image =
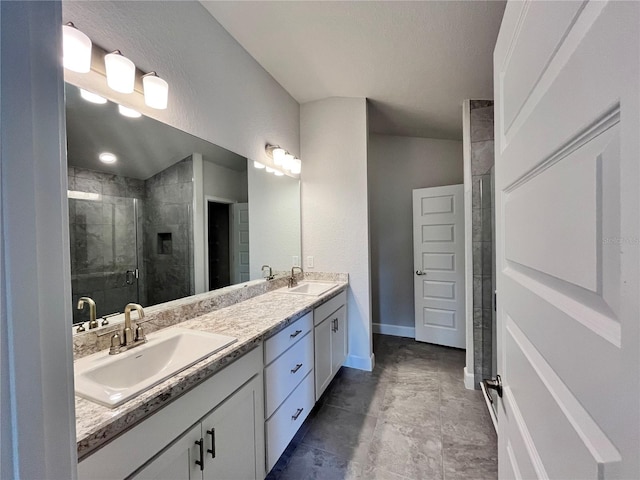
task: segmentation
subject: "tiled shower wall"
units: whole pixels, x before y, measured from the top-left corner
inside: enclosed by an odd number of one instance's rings
[[[147,300],[150,305],[161,303],[194,294],[193,269],[193,233],[191,208],[193,203],[193,162],[190,156],[145,181],[146,196],[144,220],[144,252],[143,259],[147,284]]]
[[[470,100],[470,124],[472,191],[472,236],[473,258],[473,328],[474,350],[474,373],[476,386],[481,380],[493,376],[492,368],[494,316],[493,307],[493,280],[494,276],[493,243],[492,168],[494,164],[494,116],[493,101]]]
[[[96,303],[97,315],[101,316],[123,311],[124,306],[131,301],[141,302],[136,285],[127,285],[125,279],[125,271],[136,267],[136,237],[134,215],[134,198],[140,206],[144,197],[144,181],[78,168],[68,167],[68,190],[101,194],[98,200],[69,199],[69,213],[71,256],[73,316],[74,323],[89,321],[89,308],[85,307],[82,311],[75,309],[78,299],[82,296],[90,296]],[[141,245],[138,245],[137,255],[141,255]]]

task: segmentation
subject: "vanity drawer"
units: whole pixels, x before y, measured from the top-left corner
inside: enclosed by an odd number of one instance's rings
[[[312,370],[276,412],[266,423],[267,449],[267,471],[270,471],[273,466],[277,461],[284,450],[298,430],[314,405],[315,401],[314,388],[314,376]]]
[[[302,339],[270,365],[265,368],[264,381],[265,379],[265,418],[269,418],[272,414],[294,389],[313,367],[314,358],[313,335],[308,332]]]
[[[310,312],[305,315],[275,335],[265,341],[265,365],[269,364],[308,333],[311,329],[313,321],[313,313]]]
[[[347,294],[346,290],[345,290],[316,308],[315,307],[314,314],[314,325],[318,325],[327,317],[339,309],[341,306],[346,305],[347,299]]]

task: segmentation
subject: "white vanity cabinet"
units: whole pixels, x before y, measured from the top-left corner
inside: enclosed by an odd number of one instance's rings
[[[121,479],[125,478],[148,479],[200,479],[243,480],[264,478],[264,408],[263,385],[263,349],[260,345],[197,386],[78,463],[78,479]],[[195,442],[201,442],[204,459],[202,466],[197,463],[202,461],[200,445]]]
[[[262,472],[256,472],[255,452],[254,448],[256,431],[255,413],[257,401],[257,393],[261,387],[261,379],[256,376],[212,411],[209,415],[172,444],[164,451],[131,478],[138,480],[159,480],[163,479],[184,480],[202,479],[207,480],[236,480],[257,479]]]
[[[313,377],[314,363],[313,314],[309,312],[275,335],[265,341],[265,368],[264,372],[265,392],[266,471],[271,469],[293,437],[313,407],[315,402]]]
[[[346,305],[346,290],[314,309],[315,368],[315,399],[318,400],[347,358],[348,347]]]

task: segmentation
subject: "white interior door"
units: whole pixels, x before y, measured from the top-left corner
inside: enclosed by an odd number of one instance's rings
[[[496,124],[496,210],[499,372],[503,383],[503,395],[498,404],[499,478],[605,479],[640,478],[640,422],[639,291],[640,91],[640,2],[539,2],[508,3],[494,54],[494,76]]]
[[[240,283],[249,281],[250,277],[249,270],[249,220],[248,203],[236,203],[232,205],[232,239],[231,243],[232,247],[232,283]]]
[[[413,190],[414,284],[416,340],[425,342],[461,348],[465,348],[465,305],[464,282],[465,267],[464,248],[464,211],[463,184]]]

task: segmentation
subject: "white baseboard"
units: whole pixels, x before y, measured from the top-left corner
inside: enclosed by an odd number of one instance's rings
[[[372,323],[372,332],[387,335],[402,337],[415,338],[415,327],[400,326],[376,323]]]
[[[471,390],[475,390],[475,376],[473,373],[469,373],[466,366],[464,368],[464,382],[465,388]]]
[[[353,355],[349,355],[345,361],[344,366],[361,370],[372,371],[375,363],[375,358],[373,352],[369,357],[365,357]]]

